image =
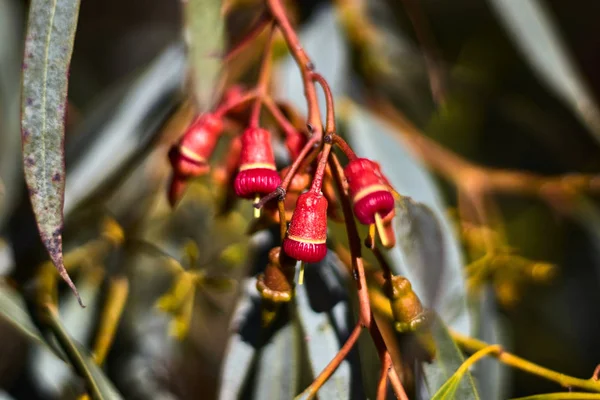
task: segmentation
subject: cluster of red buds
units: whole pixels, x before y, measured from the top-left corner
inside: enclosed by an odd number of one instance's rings
[[[257,126],[247,126],[231,141],[221,181],[231,186],[236,196],[243,199],[253,199],[257,203],[265,196],[283,201],[285,223],[289,222],[289,227],[283,239],[282,249],[291,258],[312,264],[321,261],[327,253],[327,219],[331,218],[339,221],[343,219],[340,214],[338,197],[333,187],[331,170],[327,166],[327,158],[330,154],[309,141],[309,137],[297,129],[287,129],[282,139],[292,162],[303,161],[300,166],[291,165],[278,172],[273,151],[271,131]],[[189,180],[208,174],[210,170],[210,158],[215,149],[224,129],[224,120],[231,113],[235,119],[248,118],[245,108],[245,99],[252,97],[238,87],[234,87],[225,94],[221,103],[214,112],[203,114],[194,120],[177,143],[169,150],[169,159],[173,170],[168,199],[173,206],[179,200]],[[377,163],[365,158],[358,158],[350,151],[347,164],[343,170],[345,193],[351,201],[355,217],[361,223],[367,225],[377,224],[382,244],[387,248],[394,245],[390,222],[394,215],[395,202],[391,187]],[[280,208],[276,201],[264,201],[265,213],[273,223],[280,223]],[[319,152],[310,159],[307,155],[312,151]]]

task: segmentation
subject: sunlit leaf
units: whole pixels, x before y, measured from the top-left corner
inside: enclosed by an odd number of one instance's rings
[[[221,65],[221,54],[224,48],[224,18],[221,14],[221,0],[188,0],[184,2],[185,34],[188,45],[189,60],[191,69],[191,78],[193,83],[195,98],[201,110],[209,109],[215,98],[215,89]]]
[[[600,110],[594,99],[591,91],[582,77],[575,63],[575,59],[569,53],[562,38],[549,13],[543,3],[537,0],[520,1],[506,0],[489,0],[505,28],[509,32],[525,58],[537,71],[548,86],[570,106],[573,111],[589,129],[596,139],[600,142]]]
[[[424,379],[428,391],[430,395],[436,393],[452,378],[454,373],[458,370],[465,360],[462,353],[453,340],[443,322],[436,316],[433,320],[430,328],[436,350],[435,358],[432,363],[426,363],[423,365]],[[472,377],[467,370],[461,378],[449,382],[445,389],[448,393],[452,393],[454,397],[439,397],[450,399],[454,398],[463,400],[476,399],[480,399]]]
[[[67,95],[68,75],[79,9],[79,0],[57,0],[51,3],[41,0],[33,0],[30,5],[24,55],[22,81],[21,126],[24,170],[30,198],[42,241],[49,253],[50,257],[63,278],[77,292],[63,265],[62,237],[64,193],[65,189],[64,126],[67,104]]]
[[[426,307],[434,307],[445,322],[455,330],[467,334],[470,330],[470,320],[467,306],[460,248],[445,212],[445,206],[431,177],[418,161],[406,150],[397,132],[370,113],[356,107],[349,107],[346,123],[348,139],[358,155],[376,160],[380,163],[382,170],[396,190],[403,196],[407,196],[429,208],[430,212],[420,206],[405,209],[407,213],[400,211],[405,217],[396,219],[395,226],[399,231],[408,234],[409,246],[401,244],[390,250],[387,254],[391,260],[394,272],[408,279]],[[438,228],[441,229],[442,241],[437,244],[431,242],[438,234]],[[411,230],[420,235],[420,239],[411,236]],[[408,221],[412,221],[409,227],[402,226]],[[438,245],[442,247],[439,254],[435,249]],[[444,263],[434,263],[435,258]],[[439,288],[435,294],[431,288]],[[422,244],[415,248],[417,241]],[[423,235],[435,235],[430,238]],[[407,255],[404,250],[411,250]],[[437,221],[433,220],[434,215]]]

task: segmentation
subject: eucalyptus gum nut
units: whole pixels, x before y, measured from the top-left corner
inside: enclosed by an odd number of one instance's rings
[[[237,195],[244,198],[251,198],[261,194],[265,195],[275,190],[282,181],[276,170],[274,156],[271,144],[271,136],[269,131],[261,128],[247,128],[241,136],[241,150],[239,164],[239,171],[234,182],[234,188]]]
[[[358,158],[350,161],[344,169],[344,173],[348,182],[348,190],[353,203],[354,212],[357,218],[362,224],[368,225],[375,223],[375,214],[379,214],[384,218],[394,210],[395,202],[393,197],[389,189],[389,185],[382,173],[378,164],[366,158]]]
[[[283,243],[283,248],[286,254],[295,259],[312,263],[317,262],[323,259],[327,252],[326,240],[327,238],[327,214],[328,202],[322,193],[307,192],[300,195],[296,203],[296,207],[291,220],[287,235]]]

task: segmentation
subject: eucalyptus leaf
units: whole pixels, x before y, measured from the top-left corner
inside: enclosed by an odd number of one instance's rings
[[[336,270],[339,260],[330,252],[326,259],[318,264],[311,264],[306,267],[304,285],[297,286],[296,291],[297,317],[303,332],[309,364],[313,377],[317,376],[329,363],[333,359],[347,339],[349,334],[347,327],[347,321],[350,310],[349,300],[345,292],[345,288]],[[319,390],[318,394],[321,398],[334,399],[347,399],[362,392],[360,377],[360,364],[357,355],[353,352],[341,363],[338,368]]]
[[[98,191],[112,179],[123,175],[123,169],[136,157],[147,150],[148,145],[156,135],[158,128],[173,107],[175,94],[182,83],[185,61],[184,50],[182,44],[174,44],[168,47],[151,62],[146,69],[132,77],[130,82],[124,87],[114,88],[102,98],[84,122],[75,131],[73,140],[67,143],[67,156],[68,166],[64,210],[66,217],[82,202],[97,195]]]
[[[286,324],[278,328],[268,342],[263,346],[258,354],[258,358],[256,376],[254,384],[254,392],[253,399],[268,400],[291,399],[298,393],[298,388],[300,369],[300,359],[299,355],[300,351],[299,341],[300,337],[297,325],[288,321]]]
[[[596,140],[600,142],[600,111],[591,91],[579,72],[574,59],[568,50],[549,12],[542,2],[535,0],[517,2],[513,0],[489,0],[500,21],[526,59],[555,94],[561,97],[586,126],[594,136]]]
[[[221,13],[221,0],[188,0],[184,2],[185,34],[187,40],[189,59],[191,70],[191,78],[193,83],[195,98],[201,110],[206,110],[210,108],[216,97],[215,90],[221,66],[221,57],[224,47],[224,17]]]
[[[0,0],[0,58],[0,227],[2,227],[7,216],[21,197],[20,187],[23,179],[22,165],[19,161],[21,144],[19,139],[20,121],[20,81],[23,44],[22,8],[20,3],[9,0]]]
[[[43,0],[33,0],[30,4],[22,74],[21,125],[24,171],[31,202],[42,241],[60,274],[79,298],[77,291],[63,264],[62,233],[64,220],[63,213],[65,182],[64,136],[67,98],[68,74],[79,10],[79,0],[57,0],[51,3]]]
[[[34,324],[27,312],[26,306],[21,296],[15,290],[3,283],[0,286],[0,317],[5,319],[27,337],[35,342],[44,346],[47,352],[54,352],[45,341],[38,329]],[[84,355],[87,352],[79,345],[75,343],[81,356],[96,384],[102,394],[104,399],[113,400],[122,398],[99,367],[95,365],[91,357]],[[58,357],[55,353],[53,357]],[[60,355],[61,359],[65,356]]]
[[[506,330],[503,321],[502,317],[498,312],[494,291],[491,286],[487,285],[482,288],[477,298],[472,302],[476,310],[472,315],[474,315],[474,321],[475,337],[485,342],[492,344],[499,344],[506,348],[510,348]],[[510,384],[510,375],[507,367],[491,357],[487,357],[477,362],[473,376],[476,378],[481,395],[483,399],[498,400],[502,400],[508,397],[507,389]]]
[[[0,390],[0,400],[13,400],[13,397],[12,397],[7,393],[4,391]]]
[[[94,362],[84,347],[72,339],[67,331],[61,322],[57,312],[53,307],[48,307],[46,314],[48,318],[48,323],[57,341],[60,348],[64,351],[66,358],[77,372],[86,382],[86,387],[91,398],[95,400],[117,400],[122,398],[104,374]]]
[[[441,277],[446,262],[442,228],[437,218],[431,209],[425,205],[406,197],[398,201],[394,226],[398,239],[397,244],[401,251],[405,265],[410,265],[416,280],[422,283],[423,291],[420,295],[430,304],[436,304],[436,298],[441,288]]]
[[[230,326],[232,332],[227,345],[220,380],[220,386],[218,398],[222,400],[229,400],[238,399],[241,395],[259,344],[259,340],[261,324],[260,319],[260,300],[256,287],[256,278],[251,278],[244,283],[242,294],[234,312]]]
[[[25,303],[21,295],[16,290],[4,283],[0,283],[0,317],[4,319],[21,332],[26,337],[38,343],[45,345],[45,342],[41,335],[38,328],[36,327],[28,313]]]
[[[388,252],[394,273],[404,276],[410,281],[415,291],[425,306],[435,308],[444,321],[455,330],[465,334],[470,333],[470,319],[466,302],[465,286],[462,268],[463,263],[460,248],[444,209],[444,204],[430,175],[414,157],[408,153],[397,132],[367,111],[356,107],[351,107],[345,121],[347,138],[359,156],[377,160],[392,186],[402,195],[413,198],[400,203],[399,217],[395,219],[395,229],[400,233],[399,244]]]
[[[464,358],[462,353],[453,340],[442,320],[438,317],[434,315],[430,328],[436,350],[434,361],[423,365],[424,379],[427,390],[430,394],[435,394],[446,384],[444,390],[440,395],[445,393],[452,394],[453,397],[441,397],[439,398],[468,400],[473,399],[479,399],[479,395],[473,379],[471,375],[468,371],[459,379],[450,380],[454,374],[464,362]]]
[[[81,308],[72,296],[64,298],[60,307],[61,322],[65,329],[74,340],[83,343],[88,341],[93,332],[95,321],[100,283],[97,278],[91,276],[77,282],[81,293],[88,303],[85,309]],[[32,374],[38,386],[49,396],[53,397],[61,394],[72,380],[73,375],[68,365],[43,348],[35,348],[31,355]]]

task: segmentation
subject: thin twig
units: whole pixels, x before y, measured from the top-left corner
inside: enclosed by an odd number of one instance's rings
[[[313,399],[317,392],[336,370],[344,359],[345,359],[356,343],[362,331],[362,327],[360,323],[357,323],[347,340],[336,355],[324,369],[315,379],[311,385],[300,394],[297,398],[303,397],[301,398]]]

